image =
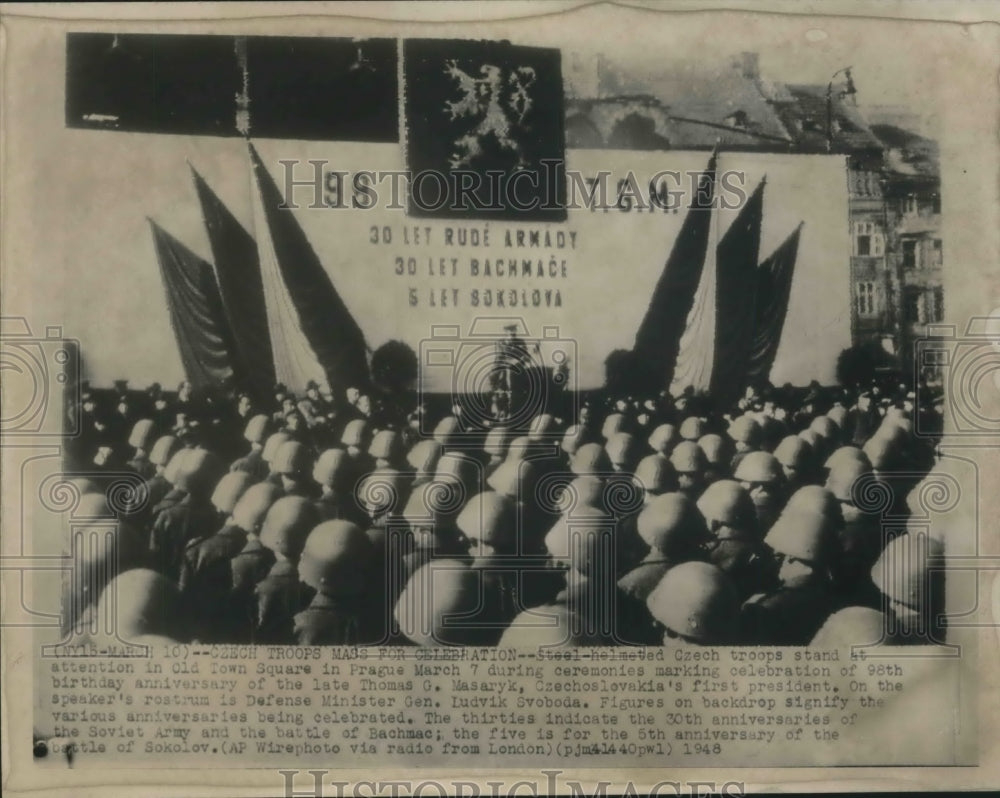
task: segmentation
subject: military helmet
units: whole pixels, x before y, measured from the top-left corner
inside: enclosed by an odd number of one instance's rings
[[[176,479],[175,486],[180,490],[199,495],[207,494],[217,481],[224,470],[223,464],[216,455],[205,449],[198,448],[186,450],[186,455],[180,464]]]
[[[707,467],[707,457],[699,445],[694,440],[684,439],[674,447],[669,460],[678,474],[702,473]]]
[[[121,640],[128,641],[138,635],[153,634],[165,634],[169,637],[181,615],[181,599],[179,590],[175,582],[152,570],[146,569],[132,569],[123,572],[110,581],[102,592],[98,605],[98,616],[104,618],[114,618],[114,630]]]
[[[467,492],[459,483],[453,480],[442,481],[435,479],[412,490],[402,512],[402,518],[411,527],[437,526],[455,517],[461,509],[468,497]]]
[[[714,468],[719,468],[726,467],[732,458],[732,445],[730,441],[722,436],[714,433],[710,433],[702,436],[698,441],[699,446],[705,454],[708,464]]]
[[[260,527],[270,507],[283,495],[281,488],[270,482],[261,482],[247,488],[236,503],[232,511],[233,522],[246,532],[256,532]]]
[[[626,417],[621,413],[611,413],[606,417],[602,426],[601,436],[607,440],[617,433],[625,431],[626,423]]]
[[[275,501],[267,511],[260,534],[261,543],[273,551],[291,559],[298,558],[309,532],[320,522],[317,509],[308,499],[298,496],[283,496]]]
[[[600,508],[603,499],[605,484],[601,478],[589,474],[575,477],[564,489],[569,492],[569,496],[560,499],[560,505],[566,505],[564,512],[571,511],[577,507],[586,506]]]
[[[311,456],[307,448],[300,441],[290,440],[282,444],[277,451],[271,464],[272,473],[291,476],[303,476],[311,472]]]
[[[722,644],[731,643],[739,610],[739,598],[728,576],[717,566],[702,562],[687,562],[676,565],[669,569],[647,598],[647,606],[652,616],[670,631],[703,644]]]
[[[648,443],[653,451],[668,456],[679,436],[676,426],[668,423],[664,423],[659,425],[653,430],[648,439]]]
[[[818,416],[811,421],[809,428],[828,441],[832,442],[838,440],[840,436],[840,429],[836,422],[828,416]]]
[[[843,405],[836,405],[829,409],[826,415],[843,430],[847,419],[848,411]]]
[[[894,439],[886,435],[876,434],[864,444],[863,450],[874,470],[883,471],[890,468],[897,452],[897,447]]]
[[[463,626],[461,617],[473,614],[480,605],[480,573],[458,560],[436,559],[422,566],[409,579],[396,604],[394,616],[403,635],[418,645],[429,647],[465,642],[469,633],[467,625]]]
[[[222,513],[228,516],[232,513],[238,501],[243,494],[252,484],[252,478],[250,474],[240,471],[234,471],[226,474],[219,480],[211,496],[211,503]]]
[[[312,472],[312,478],[318,485],[333,489],[346,487],[343,482],[350,476],[351,466],[350,456],[344,450],[332,448],[322,452],[314,464]]]
[[[378,431],[373,437],[368,452],[373,458],[389,462],[397,462],[402,455],[404,447],[402,436],[395,430],[386,429]]]
[[[150,452],[149,458],[150,462],[157,466],[165,467],[180,447],[180,442],[175,436],[169,435],[159,437]]]
[[[765,537],[765,543],[777,553],[800,560],[819,567],[829,565],[838,547],[838,523],[818,511],[793,508],[782,512]]]
[[[424,477],[433,474],[443,450],[442,444],[432,439],[417,441],[407,455],[407,462],[416,472],[417,477]]]
[[[497,492],[518,500],[527,500],[531,498],[530,491],[536,476],[536,465],[530,461],[513,461],[507,460],[500,464],[496,469],[487,479],[488,486]]]
[[[571,456],[575,454],[581,446],[586,435],[586,428],[582,425],[573,425],[566,430],[564,434],[560,445],[562,450],[567,454]]]
[[[368,474],[358,483],[357,494],[359,502],[371,516],[378,516],[394,512],[402,505],[408,481],[406,475],[395,469],[387,467],[378,469]]]
[[[810,647],[836,649],[858,646],[874,645],[882,642],[887,630],[887,617],[883,612],[869,607],[857,606],[849,606],[830,615],[810,642]]]
[[[828,451],[828,444],[827,440],[813,429],[805,429],[798,433],[799,437],[809,444],[815,454],[821,455]]]
[[[870,467],[870,462],[867,456],[860,448],[848,445],[839,447],[828,457],[824,465],[825,468],[831,471],[839,467],[840,463],[858,462],[866,464]]]
[[[107,519],[114,518],[115,514],[111,508],[105,493],[101,492],[87,493],[81,495],[75,505],[72,511],[72,516],[74,519],[81,518],[102,518]]]
[[[785,510],[792,511],[799,509],[809,512],[816,512],[822,514],[837,525],[838,529],[843,525],[843,516],[840,503],[836,496],[829,490],[817,485],[806,485],[796,490],[791,496],[785,506]]]
[[[922,610],[931,605],[932,576],[930,560],[944,556],[944,546],[941,541],[921,533],[909,532],[892,540],[883,550],[871,573],[871,578],[880,591],[889,598],[914,610]]]
[[[523,611],[513,619],[500,638],[499,646],[509,648],[531,651],[535,651],[541,648],[559,647],[570,648],[607,645],[608,641],[603,637],[589,629],[585,619],[577,612],[562,604],[549,604]]]
[[[831,469],[826,481],[825,486],[839,501],[854,504],[854,498],[852,493],[854,485],[865,475],[872,473],[871,465],[866,460],[843,460]]]
[[[353,419],[346,424],[341,437],[341,443],[346,447],[364,448],[367,444],[368,439],[370,432],[370,426],[367,420],[363,419]]]
[[[546,550],[552,559],[570,566],[580,573],[588,573],[595,567],[605,566],[612,567],[612,548],[614,521],[601,509],[589,506],[575,507],[571,515],[562,514],[543,539]]]
[[[752,500],[747,490],[736,480],[719,480],[709,485],[696,502],[696,506],[710,526],[715,523],[743,531],[753,530],[756,526],[756,511]]]
[[[511,547],[516,543],[517,533],[517,521],[515,507],[510,497],[494,491],[484,491],[471,498],[459,514],[456,523],[457,527],[469,540],[487,544],[496,547]]]
[[[796,434],[784,437],[773,452],[774,456],[783,467],[795,469],[800,471],[807,468],[812,451],[810,445]]]
[[[189,453],[191,450],[184,448],[180,448],[175,451],[166,464],[163,474],[164,477],[172,486],[177,487],[177,481],[183,469]]]
[[[485,438],[483,449],[485,453],[495,457],[501,457],[505,455],[510,438],[510,431],[506,428],[497,426],[490,429]]]
[[[280,430],[269,435],[263,447],[261,456],[263,461],[271,465],[280,447],[285,443],[292,439],[288,432]]]
[[[267,415],[259,414],[250,418],[246,425],[244,433],[244,437],[248,442],[260,444],[264,442],[271,425],[271,420]]]
[[[638,533],[650,548],[672,558],[687,557],[708,540],[708,536],[704,521],[693,503],[685,494],[674,492],[657,496],[640,512],[637,521]]]
[[[330,594],[349,594],[359,592],[364,586],[365,572],[373,553],[371,541],[362,529],[349,521],[341,520],[331,520],[319,524],[309,532],[300,556],[297,570],[301,581],[321,593]]]
[[[88,478],[78,477],[65,480],[66,483],[74,488],[79,497],[89,494],[99,494],[103,495],[103,491],[95,482]]]
[[[620,468],[626,468],[633,462],[637,448],[637,442],[634,436],[626,432],[617,432],[607,439],[605,450],[611,463]]]
[[[138,449],[147,450],[152,442],[155,431],[155,424],[153,420],[149,419],[139,419],[133,426],[128,442],[129,446]]]
[[[520,436],[513,439],[509,444],[506,459],[513,461],[519,461],[525,459],[527,453],[531,447],[531,440],[526,436]]]
[[[466,491],[471,492],[479,491],[481,476],[481,468],[480,463],[464,452],[445,452],[438,461],[434,477],[435,481],[453,481],[461,484]]]
[[[676,487],[676,475],[670,461],[660,453],[647,456],[640,461],[635,470],[634,479],[637,486],[649,493],[656,494],[661,494]]]
[[[784,474],[780,464],[773,454],[761,451],[753,451],[742,458],[737,466],[734,476],[738,481],[750,483],[774,483],[781,482],[784,478]]]
[[[708,432],[707,425],[704,419],[694,416],[689,416],[683,420],[679,430],[680,437],[685,440],[695,442]]]
[[[759,422],[754,418],[748,415],[742,415],[733,420],[729,427],[728,432],[729,436],[736,442],[745,444],[750,447],[756,447],[760,445],[763,431]]]
[[[574,456],[570,465],[570,469],[573,473],[578,475],[599,473],[610,470],[610,461],[604,447],[597,443],[588,443],[581,446]]]
[[[443,446],[447,446],[454,443],[461,430],[458,418],[454,416],[446,416],[440,420],[433,430],[433,439]]]
[[[543,440],[548,435],[554,431],[555,423],[554,417],[550,414],[546,413],[542,413],[532,419],[529,428],[528,436],[530,440],[535,441]]]

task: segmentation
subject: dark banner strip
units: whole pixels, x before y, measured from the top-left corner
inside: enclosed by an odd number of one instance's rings
[[[345,38],[75,33],[67,34],[66,124],[70,127],[171,134],[381,142],[398,142],[397,42],[393,39],[356,40]]]

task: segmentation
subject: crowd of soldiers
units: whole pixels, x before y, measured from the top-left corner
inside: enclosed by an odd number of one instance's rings
[[[110,634],[121,641],[195,641],[207,643],[562,646],[607,645],[812,645],[940,643],[941,577],[932,562],[943,553],[944,540],[905,523],[925,474],[935,466],[934,442],[914,432],[918,414],[932,414],[904,384],[891,391],[813,387],[797,394],[752,391],[726,412],[717,412],[705,396],[581,396],[572,413],[540,413],[519,427],[470,423],[460,402],[432,424],[425,407],[394,413],[352,388],[339,404],[312,383],[299,398],[278,385],[272,407],[257,407],[246,394],[213,403],[196,402],[187,382],[173,396],[152,389],[141,406],[121,390],[116,407],[103,409],[88,390],[74,409],[81,433],[68,445],[79,501],[73,514],[74,572],[67,581],[64,621],[67,636]],[[104,487],[119,475],[133,476],[126,499]],[[108,545],[81,544],[95,530]],[[114,626],[101,632],[98,620],[111,617]]]

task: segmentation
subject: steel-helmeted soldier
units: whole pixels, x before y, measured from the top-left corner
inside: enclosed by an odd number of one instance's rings
[[[216,508],[211,504],[210,498],[216,482],[225,467],[220,460],[206,449],[193,449],[177,454],[184,457],[178,466],[175,488],[185,494],[177,503],[160,511],[153,523],[149,538],[151,561],[156,569],[172,579],[178,579],[184,550],[190,540],[210,534],[217,526],[218,517]]]

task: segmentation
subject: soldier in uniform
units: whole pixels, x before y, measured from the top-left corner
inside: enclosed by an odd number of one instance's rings
[[[778,589],[754,596],[744,604],[741,616],[746,642],[758,645],[806,645],[814,636],[829,615],[837,608],[832,579],[832,567],[837,547],[837,523],[827,516],[821,507],[804,508],[800,507],[783,513],[768,533],[765,542],[775,553],[778,559]]]
[[[125,465],[145,480],[151,480],[157,472],[157,467],[150,460],[147,452],[153,442],[155,433],[155,425],[152,419],[139,419],[133,426],[128,443],[134,450],[132,458]]]
[[[371,543],[360,527],[342,519],[322,522],[312,530],[306,540],[299,562],[299,576],[303,583],[315,592],[311,602],[293,617],[293,636],[298,645],[353,645],[378,642],[382,637],[373,630],[386,627],[380,615],[374,615],[364,599],[370,594],[365,583],[366,569],[362,566],[372,560]]]
[[[402,635],[410,644],[426,647],[437,647],[443,645],[486,645],[484,638],[493,634],[493,629],[484,630],[481,624],[469,623],[462,618],[473,614],[480,606],[479,574],[469,567],[469,563],[441,557],[422,565],[407,583],[395,606],[394,615]]]
[[[311,456],[305,445],[296,440],[288,440],[278,448],[271,466],[273,473],[279,476],[281,480],[281,484],[286,496],[301,496],[308,499],[315,498],[316,488],[309,478],[313,465]]]
[[[123,515],[139,528],[146,528],[153,515],[154,508],[158,507],[172,489],[172,483],[166,479],[166,467],[181,446],[174,436],[161,436],[154,444],[150,452],[149,461],[155,470],[153,476],[146,478],[143,491],[137,491],[132,501],[128,502]]]
[[[760,423],[750,415],[743,415],[733,420],[728,431],[729,437],[734,441],[735,453],[731,462],[731,471],[735,472],[738,468],[740,463],[749,453],[760,450],[763,433]]]
[[[638,518],[638,532],[647,547],[648,552],[641,562],[622,576],[616,584],[626,599],[619,612],[619,634],[626,640],[633,643],[652,645],[656,643],[645,600],[667,572],[679,563],[705,559],[705,547],[709,539],[704,520],[699,514],[693,502],[685,494],[674,492],[657,497],[644,508]]]
[[[872,581],[884,596],[883,607],[889,611],[889,632],[898,644],[920,645],[941,644],[944,640],[945,631],[943,619],[945,576],[941,560],[945,552],[945,545],[940,539],[928,536],[923,530],[912,529],[894,539],[886,546],[871,572]]]
[[[678,485],[678,490],[693,499],[697,498],[704,488],[704,475],[707,468],[707,459],[704,452],[694,440],[685,439],[678,443],[674,448],[671,454],[670,461],[677,473]]]
[[[347,520],[359,525],[365,524],[367,520],[364,513],[358,505],[353,489],[352,474],[352,465],[346,451],[339,449],[326,449],[318,458],[313,468],[312,477],[314,482],[320,486],[321,494],[315,503],[321,520]]]
[[[183,456],[175,484],[176,489],[184,492],[185,496],[174,505],[162,510],[156,517],[149,538],[149,547],[154,567],[162,573],[175,580],[179,577],[181,561],[185,547],[192,538],[203,537],[217,527],[217,512],[210,502],[211,493],[223,469],[221,461],[205,449],[193,449],[182,452]]]
[[[773,454],[780,464],[789,490],[794,490],[814,479],[814,465],[811,446],[803,439],[795,434],[784,437],[775,449]]]
[[[702,562],[686,562],[671,568],[648,596],[646,602],[650,614],[663,630],[662,644],[669,647],[688,645],[732,645],[739,642],[738,612],[739,606],[737,595],[727,575],[714,565]]]
[[[731,474],[731,465],[734,455],[732,440],[715,433],[709,433],[698,439],[698,445],[705,454],[707,464],[704,474],[704,484],[707,486],[718,480],[728,478]]]
[[[632,434],[625,432],[619,432],[612,435],[605,444],[605,449],[614,471],[621,473],[630,473],[635,469],[639,453],[638,441]]]
[[[302,584],[297,569],[298,561],[308,535],[318,524],[318,514],[313,504],[306,498],[299,496],[283,496],[269,508],[260,532],[260,543],[274,554],[274,563],[264,579],[257,584],[255,590],[258,603],[258,612],[255,642],[287,645],[295,641],[293,617],[306,606],[312,597],[312,589]]]
[[[522,578],[530,578],[530,574],[523,573],[514,559],[518,552],[516,508],[513,499],[494,491],[485,491],[472,497],[458,515],[456,525],[465,538],[472,559],[471,568],[479,574],[482,598],[481,609],[476,618],[483,626],[484,639],[488,638],[487,645],[495,645],[506,625],[523,609],[519,587]],[[487,635],[487,628],[491,628],[494,634]]]
[[[784,473],[778,460],[770,453],[758,451],[749,453],[743,459],[735,471],[734,476],[748,491],[755,507],[759,528],[764,531],[769,529],[777,517],[783,504],[784,494]]]
[[[264,443],[269,434],[270,422],[269,418],[263,414],[258,414],[249,419],[244,430],[243,436],[250,444],[250,451],[244,456],[233,462],[230,468],[231,471],[241,471],[249,473],[255,483],[267,478],[269,471],[268,463],[262,459]]]
[[[711,538],[708,547],[708,560],[729,575],[741,601],[755,594],[775,588],[776,575],[772,553],[764,544],[757,520],[755,506],[746,489],[734,480],[720,480],[707,488],[697,502],[697,507],[706,521]]]

